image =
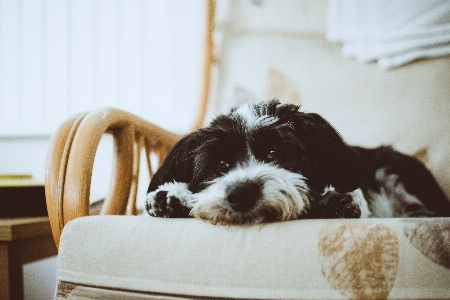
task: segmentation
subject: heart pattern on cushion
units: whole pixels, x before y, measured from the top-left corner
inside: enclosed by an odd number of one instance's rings
[[[349,299],[387,299],[392,288],[397,274],[398,258],[398,239],[394,232],[388,227],[382,224],[362,224],[347,222],[343,223],[330,223],[321,230],[319,237],[319,260],[321,264],[322,273],[333,288]]]
[[[275,69],[270,69],[268,75],[268,80],[266,88],[266,97],[269,99],[276,98],[282,100],[283,103],[301,104],[301,96],[298,88],[295,82],[282,72]]]
[[[428,219],[426,220],[405,220],[406,226],[405,224],[404,233],[413,247],[420,251],[425,256],[435,263],[448,269],[450,269],[450,219]]]

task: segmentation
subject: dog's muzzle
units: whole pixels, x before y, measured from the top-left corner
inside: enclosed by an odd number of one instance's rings
[[[309,190],[302,175],[283,169],[271,164],[255,163],[254,164],[241,166],[218,178],[214,179],[206,189],[194,196],[195,200],[191,212],[192,216],[206,220],[216,224],[252,224],[297,219],[306,212],[309,205]]]

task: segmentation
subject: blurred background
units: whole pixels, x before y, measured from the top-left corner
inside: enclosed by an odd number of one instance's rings
[[[200,90],[204,43],[205,5],[204,0],[149,0],[145,1],[103,0],[0,0],[0,174],[30,173],[36,181],[43,182],[46,151],[52,134],[63,121],[75,113],[106,107],[116,107],[129,111],[171,131],[182,133],[187,132],[192,124]],[[56,257],[24,265],[25,299],[52,299],[56,282]],[[92,199],[96,200],[105,196],[110,178],[112,158],[112,138],[105,136],[97,152],[93,178]],[[138,195],[144,196],[146,187],[142,186]]]

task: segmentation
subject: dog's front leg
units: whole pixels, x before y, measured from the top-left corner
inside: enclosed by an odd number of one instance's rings
[[[193,194],[189,191],[186,183],[174,182],[169,182],[160,186],[155,190],[147,194],[146,199],[146,210],[151,216],[169,218],[183,218],[190,217],[190,212],[192,208]]]

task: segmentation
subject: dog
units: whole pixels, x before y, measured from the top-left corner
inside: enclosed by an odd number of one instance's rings
[[[151,216],[170,218],[196,217],[215,224],[228,225],[256,224],[301,219],[330,218],[409,217],[450,216],[450,203],[429,171],[417,160],[385,146],[373,149],[349,146],[342,138],[335,128],[319,115],[300,111],[300,106],[289,104],[282,105],[275,99],[255,104],[248,103],[231,110],[230,114],[217,116],[208,126],[185,136],[170,150],[162,165],[151,180],[146,196],[146,210]]]

